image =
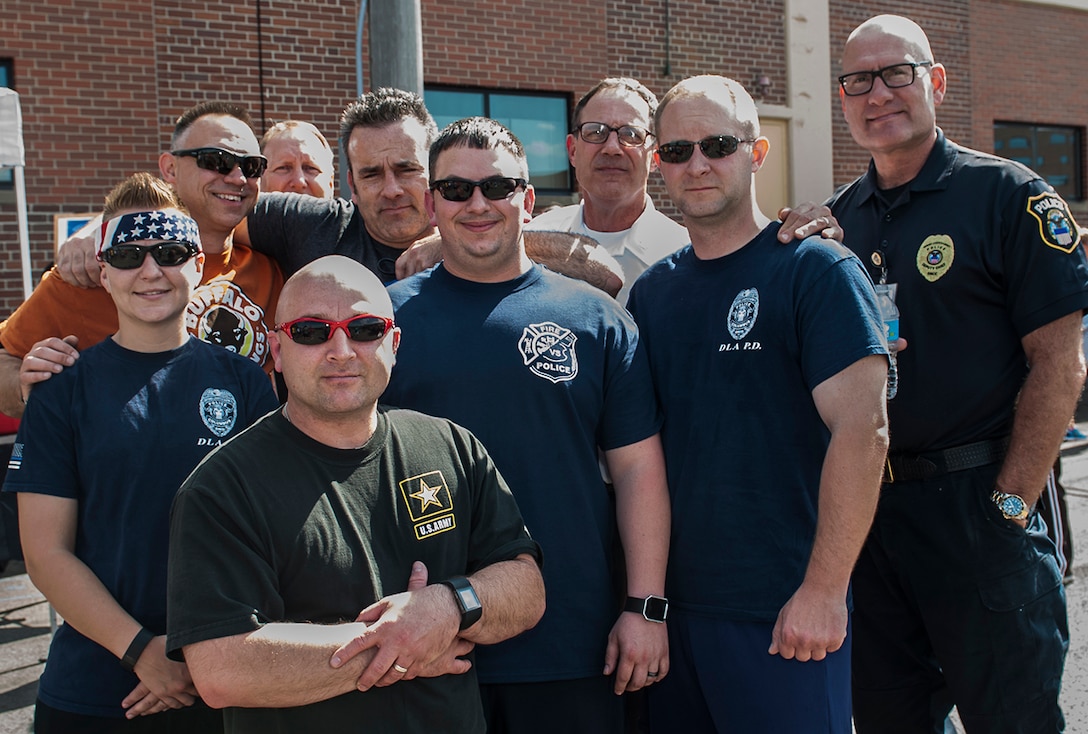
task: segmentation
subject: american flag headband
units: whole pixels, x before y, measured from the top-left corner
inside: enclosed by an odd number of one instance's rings
[[[96,251],[99,259],[104,251],[118,245],[147,240],[189,243],[201,250],[198,225],[192,218],[175,209],[160,210],[126,213],[103,222],[98,232]]]

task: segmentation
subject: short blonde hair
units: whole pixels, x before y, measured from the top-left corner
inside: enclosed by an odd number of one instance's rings
[[[149,211],[174,208],[186,212],[172,187],[161,179],[145,172],[138,172],[125,179],[111,190],[106,196],[103,211],[103,219],[110,219],[119,212],[129,210],[145,210]]]

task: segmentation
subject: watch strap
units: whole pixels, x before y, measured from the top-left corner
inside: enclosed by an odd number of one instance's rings
[[[456,603],[461,613],[461,619],[458,631],[462,631],[479,621],[482,615],[482,605],[470,581],[464,576],[457,576],[440,582],[449,587],[453,592]]]
[[[668,611],[668,600],[664,597],[652,595],[642,598],[627,596],[624,606],[623,611],[637,613],[648,621],[662,623],[667,619]],[[656,612],[659,608],[661,613]]]

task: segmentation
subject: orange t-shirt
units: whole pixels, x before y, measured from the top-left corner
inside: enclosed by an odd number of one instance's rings
[[[186,327],[194,336],[231,349],[253,360],[271,374],[273,364],[269,356],[267,333],[274,327],[275,309],[284,280],[278,265],[268,257],[243,245],[237,244],[221,254],[206,253],[201,285],[195,289],[186,312]],[[6,320],[0,324],[0,343],[7,352],[21,358],[39,341],[49,337],[64,337],[73,334],[79,338],[77,349],[85,349],[116,333],[119,324],[112,297],[102,288],[84,289],[69,284],[51,267],[28,299]]]

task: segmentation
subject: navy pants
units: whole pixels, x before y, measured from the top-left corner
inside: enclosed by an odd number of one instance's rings
[[[1065,601],[1055,548],[1038,513],[1032,513],[1027,530],[1004,518],[990,500],[999,466],[995,464],[924,480],[884,484],[874,524],[853,575],[854,606],[853,691],[855,725],[858,734],[926,734],[943,731],[943,721],[953,704],[970,734],[1061,732],[1065,725],[1057,702],[1068,638]]]
[[[852,636],[849,630],[843,646],[820,661],[799,662],[768,654],[774,624],[770,622],[736,622],[688,614],[674,607],[669,612],[670,669],[666,678],[648,688],[650,733],[656,734],[850,734],[850,649]]]

